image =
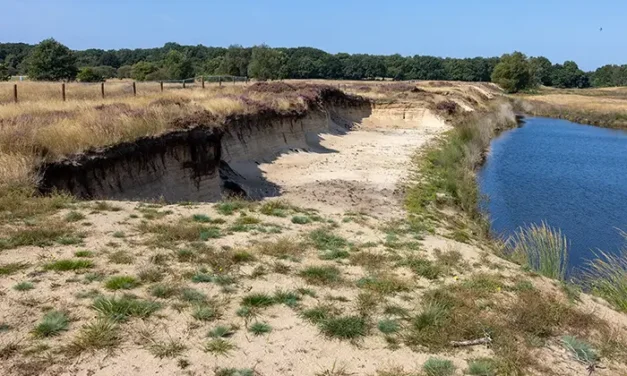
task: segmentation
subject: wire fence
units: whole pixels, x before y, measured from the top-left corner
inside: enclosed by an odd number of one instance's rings
[[[245,84],[249,83],[248,77],[223,75],[217,76],[205,75],[179,80],[145,81],[116,80],[94,83],[70,82],[61,82],[13,81],[0,83],[0,93],[7,93],[0,96],[0,104],[15,103],[40,100],[59,100],[63,101],[74,100],[90,100],[161,93],[168,90],[197,88],[202,89],[209,87],[219,87],[228,85]]]

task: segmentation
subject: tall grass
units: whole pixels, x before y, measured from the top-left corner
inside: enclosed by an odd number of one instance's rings
[[[506,253],[511,255],[522,262],[530,268],[547,277],[559,280],[564,280],[567,268],[568,252],[568,242],[565,236],[561,232],[561,230],[553,228],[543,222],[540,224],[533,224],[527,227],[520,227],[505,243],[505,247]]]
[[[614,255],[600,251],[595,255],[595,259],[589,261],[584,269],[583,274],[585,283],[591,292],[605,299],[617,309],[623,312],[627,312],[627,248],[624,248],[620,255]]]

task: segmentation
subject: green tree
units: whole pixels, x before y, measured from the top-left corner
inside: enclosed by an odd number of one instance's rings
[[[192,63],[184,54],[176,50],[170,50],[165,58],[165,68],[170,79],[183,80],[194,76],[194,71]]]
[[[534,85],[552,86],[551,74],[552,76],[552,64],[548,58],[540,56],[538,57],[533,57],[529,58],[529,62],[530,70],[532,77],[532,81]]]
[[[8,81],[10,77],[9,72],[9,67],[4,63],[0,63],[0,81]]]
[[[251,57],[251,50],[238,45],[233,45],[228,48],[225,54],[218,69],[217,73],[220,74],[238,76],[247,76],[248,67]]]
[[[519,52],[515,52],[511,54],[506,54],[501,57],[500,61],[496,66],[491,77],[493,82],[499,85],[508,93],[514,93],[527,88],[532,84],[529,64],[525,55]]]
[[[122,79],[131,77],[132,70],[132,66],[128,65],[123,65],[117,69],[117,78]]]
[[[552,78],[551,78],[553,86],[561,88],[582,88],[589,87],[589,79],[585,72],[582,71],[574,61],[566,61],[563,65],[557,64],[553,66],[552,71]]]
[[[83,82],[99,82],[103,81],[103,78],[94,68],[90,67],[85,67],[80,69],[78,73],[76,78],[80,81]]]
[[[282,67],[283,67],[285,61],[285,57],[283,53],[275,49],[272,49],[265,45],[255,46],[252,51],[252,55],[250,63],[248,67],[248,76],[261,80],[276,79],[281,78]]]
[[[144,81],[147,79],[147,75],[156,71],[157,69],[153,64],[145,61],[140,61],[133,65],[130,76],[134,79],[140,81]]]
[[[71,80],[75,78],[77,73],[76,63],[76,59],[72,51],[67,47],[51,38],[40,42],[32,51],[28,59],[28,74],[30,79],[37,80],[47,80],[51,81],[58,80]]]

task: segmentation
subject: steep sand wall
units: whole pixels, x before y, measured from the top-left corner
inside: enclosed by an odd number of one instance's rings
[[[292,151],[323,152],[327,151],[320,145],[320,135],[324,133],[341,134],[370,115],[370,103],[364,102],[359,104],[321,107],[304,114],[281,116],[259,117],[252,116],[236,119],[221,127],[209,124],[189,130],[172,132],[159,137],[152,137],[110,147],[104,150],[94,151],[42,166],[40,189],[44,193],[55,189],[69,192],[80,198],[93,199],[163,199],[168,202],[185,201],[217,201],[224,194],[238,193],[254,199],[279,195],[279,188],[266,180],[258,166],[271,161],[283,153]]]

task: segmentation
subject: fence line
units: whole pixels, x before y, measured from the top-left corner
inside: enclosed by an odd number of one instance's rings
[[[200,81],[200,87],[205,90],[205,83],[217,83],[221,87],[223,83],[225,84],[230,83],[234,84],[237,82],[249,84],[249,77],[238,76],[220,75],[218,76],[204,75],[180,80],[143,81],[138,81],[141,83],[159,83],[160,92],[164,92],[164,84],[181,84],[181,88],[185,89],[196,83]],[[69,89],[66,94],[66,82],[61,82],[60,99],[65,102],[68,98],[67,93],[72,93]],[[18,103],[20,98],[19,95],[18,83],[13,84],[13,103]],[[100,95],[103,100],[106,96],[106,82],[100,82]],[[138,90],[137,81],[132,81],[131,85],[133,96],[137,96]],[[77,84],[83,84],[87,86],[93,83],[79,83]]]

